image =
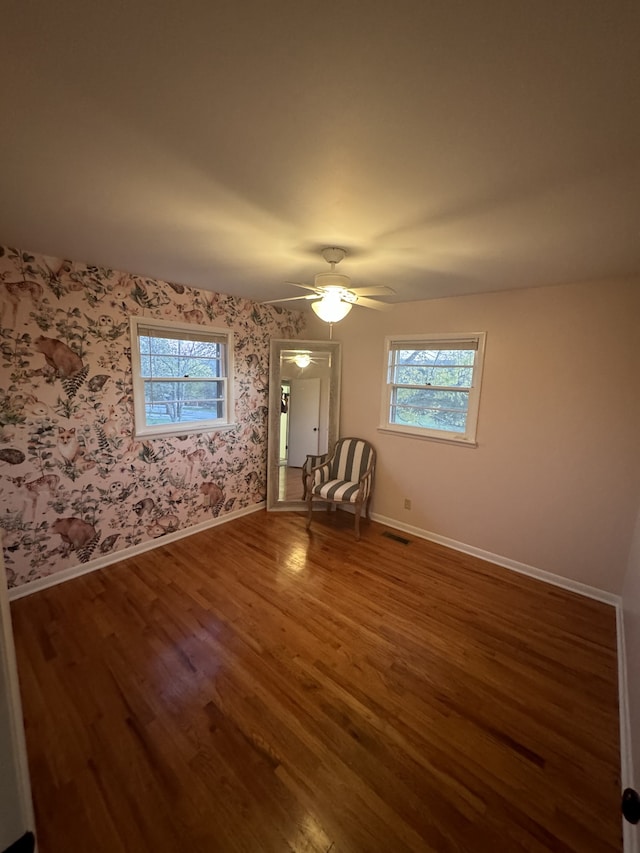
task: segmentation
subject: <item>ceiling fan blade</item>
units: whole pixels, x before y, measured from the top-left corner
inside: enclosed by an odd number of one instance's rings
[[[270,300],[262,301],[261,305],[262,304],[273,304],[292,301],[307,300],[314,299],[318,298],[316,294],[311,294],[309,295],[303,295],[292,297]]]
[[[298,287],[318,293],[318,292],[317,288],[303,283],[291,281],[286,281],[285,283],[291,284]]]
[[[391,310],[393,306],[389,304],[380,302],[369,298],[358,296],[356,299],[354,304],[358,305],[363,307],[370,308],[381,311],[387,311]]]
[[[391,288],[387,286],[372,286],[367,286],[352,288],[348,288],[358,296],[375,296],[394,295],[395,291]]]

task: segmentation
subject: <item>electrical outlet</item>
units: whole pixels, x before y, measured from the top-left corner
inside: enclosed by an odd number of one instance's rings
[[[407,498],[405,498],[404,501],[404,509],[407,510],[411,510],[411,500]]]

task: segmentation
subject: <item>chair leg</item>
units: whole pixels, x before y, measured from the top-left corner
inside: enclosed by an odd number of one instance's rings
[[[356,541],[360,541],[360,518],[362,506],[359,502],[355,506],[355,535]]]
[[[306,526],[307,531],[310,527],[311,522],[312,518],[312,496],[313,495],[309,494],[308,501],[308,516]]]

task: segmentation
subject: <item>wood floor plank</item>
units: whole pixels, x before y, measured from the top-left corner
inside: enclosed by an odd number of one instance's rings
[[[413,539],[406,545],[384,537],[381,524],[364,523],[361,542],[354,540],[351,519],[342,513],[320,513],[307,533],[303,514],[259,512],[14,602],[12,606],[41,853],[75,850],[221,853],[352,853],[544,851],[610,853],[621,850],[620,797],[615,613],[613,608],[426,541]]]

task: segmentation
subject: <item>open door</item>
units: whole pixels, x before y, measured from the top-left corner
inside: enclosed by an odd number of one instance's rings
[[[289,403],[289,423],[288,466],[301,468],[305,463],[307,454],[318,455],[320,427],[320,400],[321,382],[320,378],[311,378],[307,379],[291,379],[291,393]]]

